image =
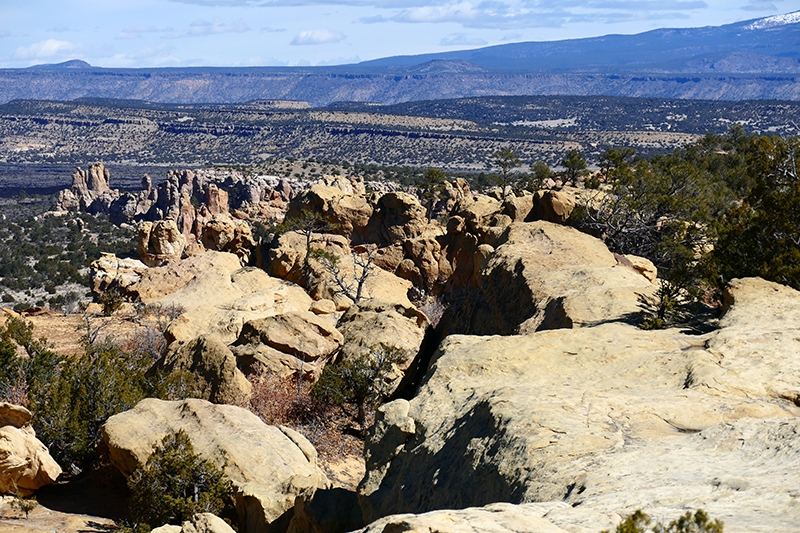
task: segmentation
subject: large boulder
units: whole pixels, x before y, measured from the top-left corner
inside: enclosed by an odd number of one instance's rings
[[[449,333],[504,334],[528,333],[544,329],[570,328],[635,317],[640,308],[640,297],[653,295],[657,287],[636,269],[622,265],[600,240],[572,228],[544,221],[511,224],[498,248],[488,250],[477,279],[478,287],[461,305],[452,305],[443,319],[445,331]],[[475,260],[481,258],[476,249]]]
[[[138,230],[139,243],[138,248],[139,256],[142,262],[151,267],[173,262],[180,260],[187,243],[184,235],[178,228],[176,221],[171,219],[164,219],[154,223],[147,221],[140,223]]]
[[[62,470],[50,455],[45,445],[36,438],[34,430],[30,427],[31,413],[21,406],[0,402],[0,494],[14,494],[18,491],[23,496],[30,496],[36,490],[45,485],[55,483]]]
[[[119,258],[110,253],[101,253],[101,256],[90,264],[93,287],[94,292],[101,293],[114,284],[121,289],[126,290],[132,285],[140,280],[142,275],[149,267],[139,260],[128,258]]]
[[[202,335],[192,341],[180,341],[172,343],[163,357],[153,365],[150,372],[163,372],[168,374],[187,373],[192,376],[192,384],[201,398],[216,403],[242,403],[250,398],[251,384],[237,366],[236,358],[228,347],[220,340],[212,335]]]
[[[330,232],[342,235],[349,239],[362,234],[367,226],[373,213],[373,208],[362,194],[356,194],[355,190],[340,180],[331,183],[339,183],[341,187],[319,183],[297,194],[290,203],[287,210],[285,221],[301,220],[305,212],[318,213],[330,227]]]
[[[221,252],[206,252],[188,258],[175,264],[148,270],[137,283],[131,286],[131,290],[136,291],[143,303],[168,308],[174,306],[182,312],[167,328],[166,335],[169,342],[177,340],[190,341],[204,334],[212,334],[228,345],[236,340],[244,323],[250,320],[293,311],[307,311],[312,303],[311,297],[299,286],[270,276],[262,270],[250,267],[241,268],[238,258],[232,254]]]
[[[209,271],[220,272],[232,272],[241,268],[240,261],[234,254],[213,252],[193,255],[176,262],[154,268],[145,269],[141,274],[139,280],[131,284],[129,289],[132,294],[139,297],[143,303],[151,303],[178,290],[192,280]]]
[[[426,233],[430,227],[426,214],[426,210],[415,197],[409,194],[400,192],[389,192],[380,196],[376,203],[374,215],[370,221],[370,225],[374,230],[375,234],[369,242],[377,241],[379,245],[386,246],[398,241],[416,238]]]
[[[575,194],[570,194],[566,191],[546,190],[540,190],[535,193],[533,197],[533,207],[527,220],[543,220],[555,223],[565,223],[570,216],[576,205],[576,201]]]
[[[270,245],[268,250],[262,251],[263,263],[263,268],[272,276],[298,283],[303,282],[306,255],[308,246],[314,249],[320,249],[341,257],[346,257],[350,255],[350,246],[347,238],[340,235],[311,233],[310,244],[307,236],[297,231],[289,231],[278,236]],[[310,264],[314,278],[319,278],[322,274],[322,269],[318,261],[311,259]]]
[[[396,347],[403,355],[396,363],[389,387],[389,394],[394,392],[412,378],[418,363],[418,358],[430,324],[426,316],[414,306],[389,303],[373,299],[362,301],[348,309],[337,323],[337,328],[343,334],[344,342],[337,360],[348,360],[378,350],[382,345]]]
[[[685,334],[677,330],[646,331],[621,323],[508,337],[449,336],[440,346],[420,390],[410,402],[398,400],[381,407],[368,437],[365,453],[367,473],[359,488],[366,521],[391,514],[485,505],[492,502],[564,501],[575,507],[624,516],[636,509],[655,506],[660,515],[673,519],[684,512],[687,502],[726,522],[726,531],[792,531],[800,519],[800,511],[790,496],[800,480],[800,469],[785,466],[800,463],[800,424],[797,394],[800,381],[800,340],[793,332],[800,317],[800,292],[759,280],[739,280],[731,285],[731,306],[717,330],[702,336]]]
[[[315,314],[309,311],[290,312],[250,321],[244,324],[238,339],[232,347],[233,353],[247,364],[252,359],[258,361],[271,371],[283,376],[287,376],[298,373],[309,379],[315,380],[320,374],[326,360],[340,348],[344,340],[342,334],[335,328],[335,319],[331,316]]]
[[[226,522],[222,519],[210,513],[198,513],[191,517],[191,519],[183,522],[181,526],[173,525],[166,525],[153,529],[150,533],[235,533],[235,530]]]
[[[251,228],[246,222],[234,219],[224,213],[212,215],[211,220],[205,221],[201,231],[201,240],[206,249],[210,250],[233,253],[246,265],[255,246]]]
[[[142,400],[134,409],[112,416],[102,427],[103,438],[108,447],[111,461],[124,475],[129,476],[137,466],[145,464],[155,445],[167,435],[182,430],[189,435],[196,453],[223,469],[234,485],[238,513],[247,533],[275,533],[285,531],[291,518],[295,497],[302,496],[309,499],[318,488],[328,488],[329,482],[317,464],[316,451],[306,439],[292,429],[265,425],[255,414],[244,409],[228,405],[215,405],[203,400],[165,401],[153,399]]]

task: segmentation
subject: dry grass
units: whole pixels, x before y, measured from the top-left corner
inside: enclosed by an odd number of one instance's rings
[[[310,393],[312,386],[309,382],[295,377],[283,378],[266,371],[258,364],[254,372],[248,378],[253,386],[251,399],[246,407],[258,416],[267,424],[288,426],[303,434],[314,446],[323,460],[330,461],[341,460],[349,456],[363,457],[363,440],[359,435],[359,429],[351,413],[355,413],[356,406],[347,406],[343,409],[318,404],[311,399]],[[369,411],[367,423],[371,424],[375,413]]]

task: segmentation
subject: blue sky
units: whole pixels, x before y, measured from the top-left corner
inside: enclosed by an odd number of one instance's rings
[[[521,41],[544,41],[589,37],[610,34],[632,34],[663,27],[691,27],[717,25],[800,10],[800,0],[321,0],[0,0],[0,68],[14,68],[78,58],[100,67],[233,66],[323,65],[348,63],[388,56],[446,51]]]

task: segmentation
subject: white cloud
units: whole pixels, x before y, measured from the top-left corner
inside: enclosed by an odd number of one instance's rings
[[[169,33],[166,37],[173,39],[191,37],[200,37],[212,35],[216,35],[230,33],[244,33],[252,30],[241,20],[232,23],[226,22],[212,22],[204,20],[196,20],[189,25],[188,30]]]
[[[150,66],[178,66],[184,62],[173,54],[175,47],[166,45],[155,47],[146,47],[127,53],[114,55],[111,59],[111,64],[126,67],[139,66],[144,63]]]
[[[419,23],[442,22],[465,21],[475,18],[477,14],[473,6],[465,2],[457,4],[453,4],[441,6],[435,6],[413,7],[402,11],[390,19],[397,22],[408,22]]]
[[[457,34],[452,34],[445,37],[440,40],[440,46],[483,46],[489,43],[486,41],[480,38],[471,37],[462,33],[455,33]]]
[[[778,10],[777,6],[773,3],[769,1],[755,0],[750,0],[746,5],[741,7],[742,10],[749,11],[767,11],[774,12]]]
[[[294,37],[290,44],[295,45],[316,45],[333,43],[342,41],[347,37],[340,32],[324,29],[322,30],[318,30],[302,31],[301,33]]]
[[[53,39],[49,39],[27,46],[19,47],[14,54],[14,58],[19,59],[45,59],[72,54],[78,51],[78,46],[70,42]]]
[[[59,25],[46,30],[49,32],[57,33],[61,33],[68,32],[70,28],[64,25]]]
[[[283,28],[262,27],[259,31],[262,33],[276,33],[288,31],[284,28]]]

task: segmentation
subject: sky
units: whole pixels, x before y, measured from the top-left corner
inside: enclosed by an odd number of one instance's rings
[[[633,34],[664,27],[677,28],[713,26],[800,10],[800,0],[331,0],[0,0],[0,68],[15,68],[80,59],[100,67],[270,66],[317,66],[352,63],[388,56],[440,52],[524,41],[548,41],[616,34]]]

